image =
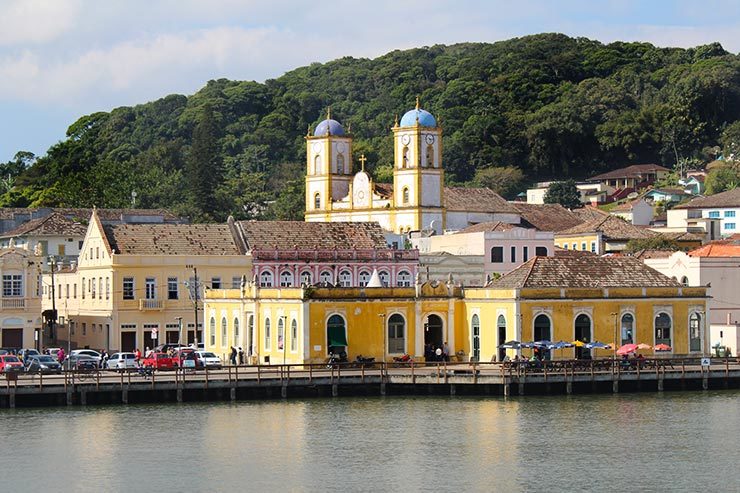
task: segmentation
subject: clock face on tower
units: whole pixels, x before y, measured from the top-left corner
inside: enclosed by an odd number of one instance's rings
[[[403,135],[401,139],[401,141],[404,145],[408,145],[410,141],[410,136],[408,135]]]
[[[317,142],[313,144],[313,148],[314,152],[318,153],[321,151],[321,147],[322,147],[320,143]]]
[[[426,143],[430,145],[434,143],[435,139],[434,135],[428,134],[426,136]]]

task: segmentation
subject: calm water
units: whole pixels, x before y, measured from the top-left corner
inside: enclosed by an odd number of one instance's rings
[[[0,465],[0,491],[30,491],[32,483],[53,492],[176,491],[421,491],[663,491],[740,491],[740,447],[736,438],[740,425],[740,392],[644,394],[566,397],[482,398],[349,398],[232,403],[0,410],[0,439],[4,452]]]

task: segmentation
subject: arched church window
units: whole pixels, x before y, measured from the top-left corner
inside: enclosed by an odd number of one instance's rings
[[[314,174],[318,175],[322,173],[321,166],[322,168],[322,162],[321,157],[320,155],[316,155],[314,159]]]
[[[316,193],[314,197],[314,208],[316,209],[320,209],[321,205],[320,193]]]
[[[407,187],[404,187],[402,193],[402,203],[404,204],[408,204],[409,202],[409,191]]]
[[[333,282],[333,276],[331,272],[327,270],[320,272],[320,281],[322,284],[325,283],[332,284]]]
[[[345,173],[344,168],[345,170],[345,162],[344,155],[340,152],[337,156],[337,174],[343,174]]]
[[[404,146],[402,152],[402,168],[407,168],[409,163],[409,148],[406,146]]]
[[[338,279],[339,281],[339,285],[342,287],[351,287],[352,285],[352,276],[351,272],[347,270],[344,270],[339,273]]]
[[[433,145],[428,145],[426,149],[426,167],[433,167],[434,165],[434,149]]]

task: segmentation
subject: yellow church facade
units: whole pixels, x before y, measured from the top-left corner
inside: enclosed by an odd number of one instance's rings
[[[701,355],[707,353],[709,341],[705,331],[706,287],[686,288],[653,271],[644,276],[632,273],[642,286],[610,287],[558,287],[514,286],[516,280],[504,275],[502,285],[479,288],[463,288],[451,282],[417,282],[413,288],[299,288],[263,289],[249,283],[241,289],[207,291],[205,309],[208,331],[205,338],[207,348],[224,356],[231,346],[244,348],[256,364],[296,364],[325,362],[331,350],[345,350],[351,361],[360,355],[386,361],[407,354],[423,362],[428,345],[442,348],[447,346],[452,360],[500,361],[506,356],[513,357],[518,351],[499,348],[506,341],[578,341],[621,345],[627,343],[666,344],[672,348],[667,355]],[[602,357],[613,354],[611,350],[591,350],[572,348],[548,353],[549,358]],[[629,277],[629,268],[646,269],[629,262],[618,267]],[[530,260],[523,267],[533,269],[539,258]],[[529,356],[528,350],[519,350],[522,355]],[[574,259],[557,259],[571,264]],[[582,265],[573,265],[574,270],[582,269]],[[514,271],[513,277],[522,276]]]
[[[339,122],[331,118],[331,113],[306,138],[306,173],[305,220],[309,222],[378,222],[384,230],[401,234],[419,230],[434,231],[439,234],[447,230],[459,230],[476,223],[497,220],[518,224],[521,220],[516,210],[497,194],[489,189],[463,189],[444,186],[444,169],[442,159],[442,129],[433,115],[420,107],[417,99],[416,107],[406,113],[392,126],[394,155],[393,170],[393,183],[375,183],[365,169],[365,156],[360,157],[360,170],[355,173],[352,152],[353,138]]]

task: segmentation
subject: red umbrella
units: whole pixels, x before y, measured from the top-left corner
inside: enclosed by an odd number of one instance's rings
[[[654,347],[654,351],[659,351],[657,352],[664,351],[670,351],[672,350],[671,346],[670,346],[666,344],[659,344],[655,346]]]
[[[617,350],[617,354],[620,355],[624,355],[635,352],[637,349],[637,344],[633,344],[629,343],[631,344],[626,344],[622,346]]]

